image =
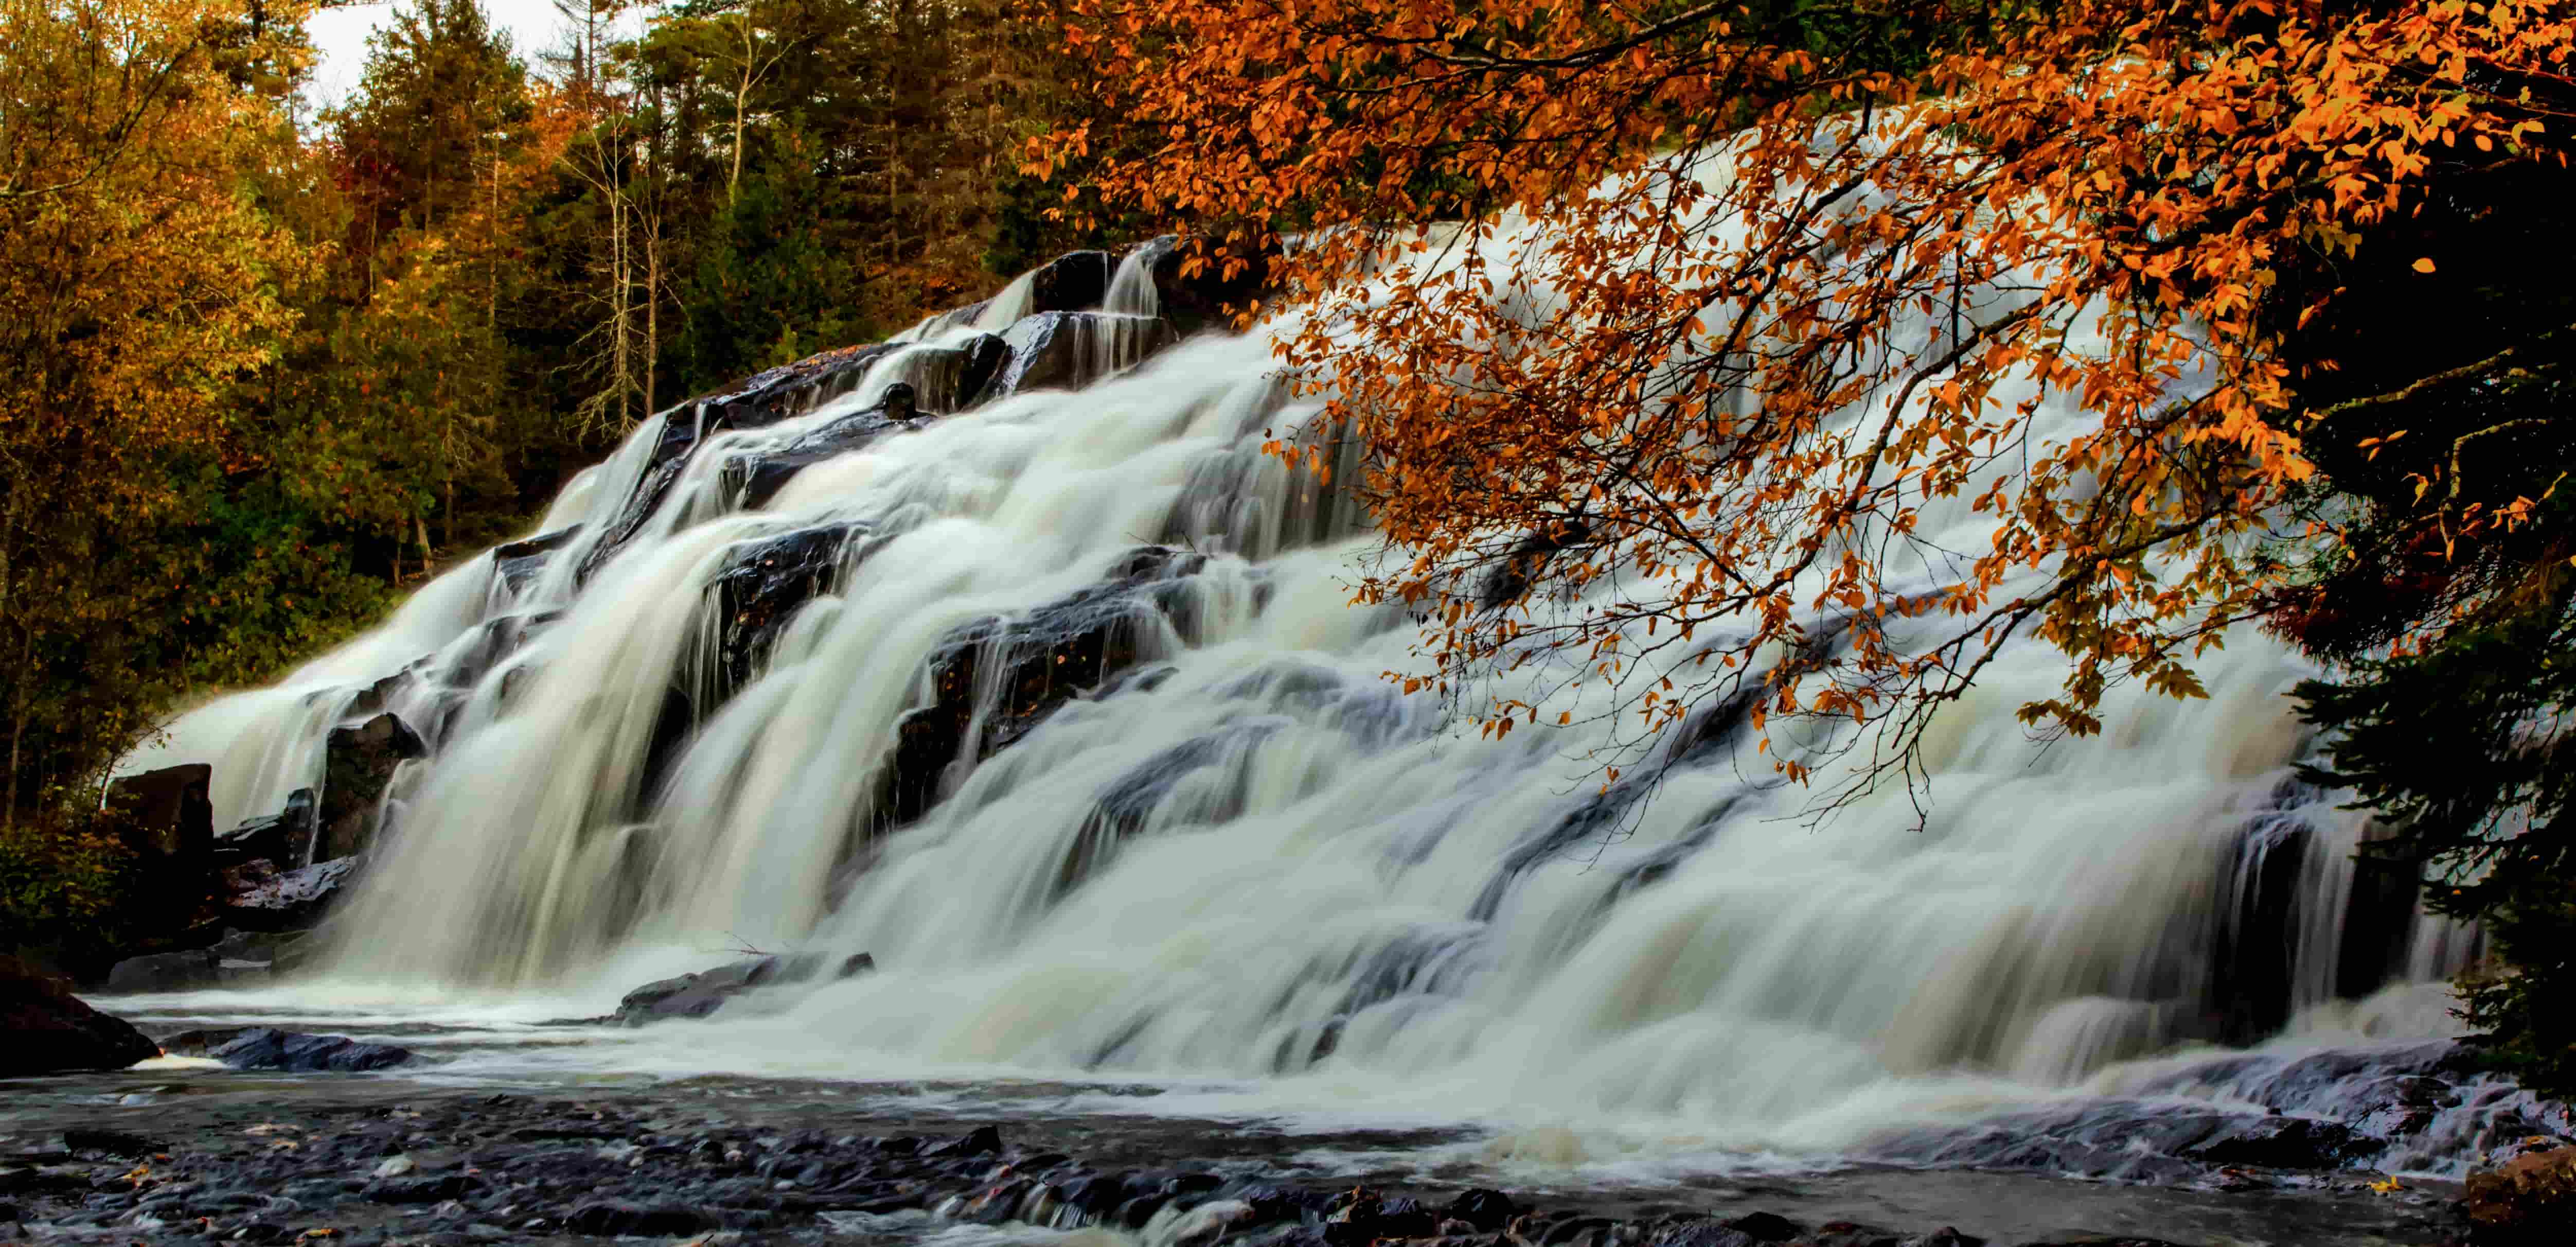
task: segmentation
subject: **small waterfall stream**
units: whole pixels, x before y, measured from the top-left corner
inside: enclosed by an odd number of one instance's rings
[[[1414,662],[1406,617],[1348,604],[1355,569],[1374,544],[1355,502],[1259,451],[1314,417],[1274,374],[1270,326],[1174,339],[1144,250],[1072,257],[882,345],[824,356],[657,415],[563,492],[534,538],[458,565],[373,633],[281,682],[195,711],[147,759],[213,762],[218,826],[267,813],[320,774],[321,735],[363,697],[410,722],[433,747],[388,797],[376,846],[332,930],[334,979],[404,990],[614,991],[736,946],[871,953],[877,973],[750,998],[668,1040],[703,1064],[863,1076],[887,1065],[1229,1079],[1292,1099],[1572,1122],[1649,1120],[1728,1147],[1852,1150],[1906,1121],[1968,1120],[2139,1095],[2263,1102],[2253,1085],[2308,1053],[2447,1036],[2443,988],[2474,939],[2354,876],[2367,821],[2294,778],[2308,740],[2284,694],[2309,668],[2265,637],[2240,635],[2204,669],[2205,701],[2113,693],[2100,737],[2041,746],[2010,712],[2055,687],[2062,660],[2024,643],[1933,726],[1928,820],[1904,792],[1879,792],[1821,822],[1736,722],[1706,717],[1646,775],[1601,788],[1586,762],[1613,691],[1521,672],[1517,691],[1579,725],[1483,740],[1383,677]],[[2415,1160],[2455,1170],[2491,1133],[2467,1118]],[[1799,724],[1782,743],[1823,758],[1848,729]],[[1981,521],[1957,505],[1938,544],[1974,550]],[[2231,1047],[2266,1042],[2263,1070],[2210,1073]],[[2059,401],[2038,436],[2085,419]]]

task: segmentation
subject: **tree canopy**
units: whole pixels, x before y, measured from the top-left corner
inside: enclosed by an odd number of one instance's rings
[[[1216,265],[1269,260],[1282,299],[1314,310],[1284,353],[1294,367],[1337,366],[1333,410],[1366,446],[1363,489],[1402,556],[1368,578],[1363,596],[1411,603],[1439,623],[1427,646],[1445,675],[1572,650],[1648,705],[1637,741],[1750,679],[1766,713],[1886,720],[1899,766],[1923,723],[2014,635],[2044,636],[2074,660],[2060,695],[2021,708],[2030,722],[2086,733],[2105,687],[2128,678],[2178,696],[2199,693],[2189,659],[2272,600],[2274,516],[2318,471],[2303,438],[2328,412],[2303,399],[2302,380],[2332,365],[2284,353],[2285,333],[2330,311],[2339,291],[2283,276],[2335,260],[2422,205],[2436,162],[2461,149],[2557,170],[2564,154],[2540,138],[2571,47],[2565,13],[2545,3],[1891,3],[1651,5],[1086,0],[1077,32],[1150,140],[1097,175],[1104,199],[1196,222]],[[1992,523],[1975,550],[1934,549],[1926,512],[1959,497]],[[1406,227],[1448,220],[1471,242],[1530,221],[1541,241],[1518,249],[1442,245]],[[2061,396],[2096,418],[2064,436],[2035,436],[2037,413]],[[1040,168],[1086,156],[1094,135],[1077,126],[1034,148]],[[1571,591],[1594,607],[1573,617],[1528,608]],[[1508,699],[1485,708],[1491,732],[1535,711]],[[1543,313],[1490,291],[1544,290]]]

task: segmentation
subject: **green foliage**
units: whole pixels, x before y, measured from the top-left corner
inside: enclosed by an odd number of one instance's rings
[[[2340,668],[2298,689],[2308,720],[2329,732],[2329,763],[2312,778],[2348,787],[2394,831],[2371,848],[2421,872],[2431,908],[2484,924],[2495,958],[2462,982],[2463,1017],[2483,1034],[2478,1049],[2540,1091],[2576,1095],[2576,919],[2576,770],[2566,766],[2570,712],[2576,710],[2576,549],[2576,427],[2559,416],[2576,388],[2576,260],[2562,243],[2576,216],[2576,174],[2535,162],[2509,163],[2460,145],[2413,213],[2365,238],[2319,238],[2276,292],[2285,320],[2316,290],[2341,290],[2329,315],[2283,326],[2288,358],[2343,361],[2300,378],[2307,449],[2324,472],[2300,501],[2301,519],[2332,539],[2283,556],[2300,571],[2276,602],[2275,627]]]
[[[61,799],[44,802],[45,816],[0,823],[0,949],[52,939],[91,927],[114,910],[123,892],[123,871],[132,854],[115,833],[112,816],[96,810],[94,792],[88,805]]]

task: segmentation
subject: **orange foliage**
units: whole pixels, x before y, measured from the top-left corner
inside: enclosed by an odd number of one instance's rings
[[[1447,689],[1469,670],[1579,652],[1591,679],[1634,682],[1651,732],[1759,674],[1760,710],[1891,722],[1881,763],[1907,759],[1922,723],[2018,633],[2044,636],[2074,660],[2060,696],[2023,707],[2025,721],[2084,733],[2112,681],[2197,696],[2188,660],[2260,604],[2266,515],[2310,472],[2292,366],[2271,348],[2299,314],[2269,295],[2289,260],[2350,251],[2375,223],[2407,210],[2440,148],[2525,151],[2548,117],[2519,88],[2566,79],[2574,9],[2546,0],[2333,4],[2304,0],[2082,0],[2039,6],[1859,0],[1829,11],[1847,30],[1892,29],[1921,55],[1892,66],[1885,41],[1811,37],[1761,13],[1826,6],[1587,6],[1525,0],[1082,0],[1071,38],[1157,144],[1099,174],[1104,197],[1195,225],[1214,265],[1272,250],[1275,298],[1306,311],[1279,347],[1361,439],[1365,491],[1394,552],[1364,581],[1362,597],[1412,604]],[[1033,169],[1059,168],[1089,150],[1079,130],[1032,143]],[[1947,549],[1923,525],[1971,503],[1974,545]],[[1509,699],[1484,708],[1489,732],[1536,711]],[[1518,218],[1543,244],[1496,245]],[[2046,424],[2045,411],[2077,403],[2093,418]],[[1530,609],[1573,596],[1588,610]]]

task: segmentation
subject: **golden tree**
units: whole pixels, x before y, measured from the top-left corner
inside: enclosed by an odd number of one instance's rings
[[[1071,39],[1096,60],[1115,103],[1157,136],[1142,156],[1102,161],[1101,195],[1193,226],[1202,266],[1268,265],[1273,300],[1305,310],[1279,349],[1362,446],[1359,484],[1391,544],[1360,595],[1415,608],[1444,689],[1470,671],[1577,654],[1585,678],[1626,683],[1632,747],[1717,696],[1748,695],[1752,718],[1809,713],[1886,723],[1860,784],[1910,760],[1923,725],[2017,634],[2045,637],[2073,660],[2059,695],[2020,708],[2026,722],[2083,734],[2107,685],[2130,678],[2177,697],[2199,693],[2189,660],[2263,603],[2278,503],[2313,471],[2300,436],[2323,413],[2302,409],[2279,335],[2334,295],[2276,291],[2285,265],[2351,249],[2418,194],[2433,158],[2458,144],[2560,161],[2529,141],[2555,118],[2526,87],[2564,83],[2572,43],[2566,6],[2535,0],[2331,4],[2307,0],[2119,0],[1569,5],[1535,0],[1083,0]],[[1922,525],[1961,499],[1992,526],[1969,549],[1942,549]],[[1032,145],[1037,170],[1086,157],[1092,136],[1080,129]],[[1482,708],[1488,733],[1536,718],[1533,704],[1507,695]],[[2054,431],[2035,423],[2045,407],[2076,403],[2089,419]]]
[[[126,579],[143,573],[132,539],[177,503],[170,455],[225,456],[224,384],[269,359],[290,317],[275,294],[280,276],[308,262],[284,228],[251,203],[248,178],[293,141],[274,102],[302,49],[299,8],[140,0],[0,0],[0,646],[10,790],[0,807],[26,807],[44,783],[88,781],[139,728],[130,686],[145,677],[117,663],[117,638],[154,625],[127,608]]]

